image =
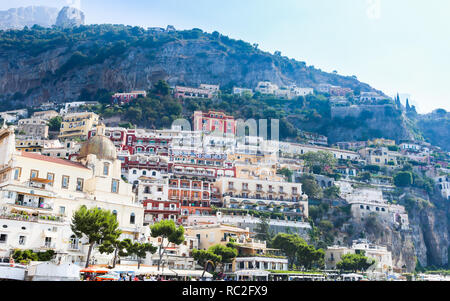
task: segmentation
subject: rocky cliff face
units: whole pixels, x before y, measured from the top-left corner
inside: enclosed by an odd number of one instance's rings
[[[449,256],[448,253],[450,244],[448,222],[445,210],[439,210],[435,208],[428,208],[419,210],[416,209],[410,212],[409,216],[412,227],[414,243],[416,251],[416,256],[421,266],[444,266],[448,265]]]
[[[80,26],[85,24],[85,17],[84,13],[76,8],[72,7],[63,7],[61,11],[60,11],[56,20],[56,24],[54,25],[64,28],[68,28]]]
[[[250,44],[229,39],[225,41],[221,38],[202,33],[198,38],[184,38],[180,32],[154,33],[133,28],[138,34],[130,33],[130,28],[123,26],[118,29],[114,27],[109,31],[97,26],[89,26],[82,29],[96,31],[71,43],[72,36],[81,32],[60,32],[61,38],[51,37],[56,44],[36,55],[15,49],[0,50],[0,95],[12,95],[18,92],[23,96],[20,100],[30,103],[37,103],[52,100],[60,102],[77,99],[84,88],[94,93],[97,89],[118,90],[149,89],[154,82],[163,78],[173,85],[178,84],[196,86],[202,83],[219,84],[223,87],[234,85],[255,88],[259,80],[268,80],[280,85],[294,83],[301,87],[315,87],[322,82],[369,91],[374,90],[369,85],[359,82],[355,78],[326,73],[302,63],[284,57],[272,55],[253,48]],[[113,52],[98,60],[92,58],[99,54],[98,50],[107,48]],[[81,56],[74,58],[76,51],[81,52]],[[124,45],[120,45],[120,39],[125,40]],[[66,25],[64,21],[57,22],[61,25]],[[44,40],[44,47],[50,41]]]
[[[29,6],[31,7],[13,8],[6,11],[0,11],[0,30],[15,29],[22,29],[26,26],[31,27],[36,24],[45,27],[50,27],[55,24],[58,13],[58,9],[50,7],[38,6]]]

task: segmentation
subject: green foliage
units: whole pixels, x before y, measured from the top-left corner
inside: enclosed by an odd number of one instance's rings
[[[302,184],[302,189],[305,194],[308,195],[309,198],[314,199],[320,199],[323,197],[323,193],[322,189],[317,183],[313,175],[303,175],[300,179],[300,183]]]
[[[284,168],[279,170],[278,169],[277,174],[279,174],[285,176],[288,181],[291,182],[292,179],[293,171],[287,168]]]
[[[282,250],[287,257],[291,268],[294,264],[298,266],[304,267],[305,269],[309,269],[314,266],[318,267],[322,267],[324,263],[324,251],[320,249],[316,250],[313,245],[309,245],[302,238],[297,235],[287,234],[281,233],[274,238],[272,246],[275,248]]]
[[[334,185],[324,190],[324,196],[329,199],[335,199],[339,198],[340,192],[340,188],[338,186]]]
[[[301,156],[301,160],[302,158],[305,162],[305,165],[312,171],[314,170],[319,172],[315,172],[316,174],[320,174],[323,172],[330,173],[333,169],[334,168],[337,161],[334,157],[332,153],[330,152],[318,151],[320,152],[309,152]]]
[[[46,262],[50,261],[54,258],[55,254],[56,253],[52,250],[48,250],[44,252],[38,252],[36,253],[31,250],[22,250],[16,249],[13,254],[12,256],[15,262],[18,262],[27,264],[31,261],[37,261]]]
[[[86,206],[83,206],[73,214],[71,228],[75,235],[80,238],[84,236],[88,238],[89,245],[89,250],[86,263],[86,267],[88,267],[91,252],[94,244],[101,244],[102,242],[112,242],[117,240],[121,233],[119,229],[119,224],[116,219],[115,215],[108,211],[97,208],[93,208],[88,210]]]
[[[61,116],[57,116],[49,120],[48,125],[49,127],[49,131],[60,131],[62,121],[62,117]]]
[[[152,237],[157,238],[157,237],[161,238],[161,243],[159,247],[159,256],[160,258],[158,264],[158,270],[159,270],[162,259],[167,250],[167,246],[172,243],[176,245],[179,245],[184,242],[185,238],[184,235],[185,231],[182,225],[177,227],[173,220],[163,220],[151,226],[150,227]],[[163,246],[165,238],[167,241],[167,245],[166,247]]]
[[[256,236],[255,234],[255,238],[262,241],[266,241],[269,247],[270,247],[272,239],[273,239],[274,235],[273,231],[270,230],[270,226],[267,218],[263,217],[260,217],[261,221],[257,226],[255,230]]]
[[[336,267],[340,270],[343,271],[352,271],[350,272],[366,271],[371,265],[375,264],[375,260],[369,258],[361,254],[346,254],[341,257],[341,261],[337,263]]]
[[[413,182],[413,177],[411,172],[398,172],[394,177],[394,182],[395,186],[400,187],[408,187],[412,186]]]
[[[235,248],[230,246],[226,246],[219,244],[211,246],[208,250],[208,251],[216,255],[221,257],[221,263],[232,263],[235,258],[236,258],[238,254],[238,250]]]

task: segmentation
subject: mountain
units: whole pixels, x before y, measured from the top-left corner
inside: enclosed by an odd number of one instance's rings
[[[356,91],[374,91],[384,94],[365,83],[359,81],[354,77],[324,72],[305,63],[276,54],[267,53],[244,41],[232,39],[217,32],[206,33],[199,29],[179,31],[172,29],[151,28],[147,29],[121,25],[82,25],[74,28],[30,28],[26,30],[0,32],[0,107],[4,108],[38,104],[50,101],[63,102],[78,100],[88,94],[94,95],[101,90],[110,91],[150,90],[153,84],[162,79],[173,85],[197,86],[202,83],[218,84],[225,89],[230,89],[234,86],[255,88],[258,82],[267,80],[279,85],[295,84],[300,87],[315,87],[323,83],[352,88]],[[288,122],[298,129],[315,132],[329,136],[331,142],[350,140],[362,140],[379,137],[401,140],[421,136],[420,125],[426,128],[427,121],[412,122],[393,103],[380,106],[355,106],[344,108],[333,108],[326,99],[322,101],[314,101],[313,107],[279,108],[285,112]],[[78,10],[62,9],[60,25],[65,26],[74,14],[76,22],[82,21],[82,16]],[[448,144],[448,136],[441,139]],[[435,134],[424,130],[431,137]]]
[[[0,30],[15,29],[22,29],[26,26],[31,27],[36,24],[45,27],[50,27],[55,24],[58,13],[58,9],[52,7],[38,6],[28,6],[30,7],[12,8],[6,11],[0,11]]]
[[[10,99],[16,93],[15,99],[29,103],[47,102],[50,98],[59,102],[77,99],[83,89],[94,91],[98,89],[117,90],[148,89],[159,79],[166,79],[171,85],[178,84],[196,86],[202,83],[219,84],[223,87],[237,85],[254,89],[259,81],[268,80],[280,85],[294,83],[301,87],[315,87],[321,83],[328,83],[366,91],[374,91],[372,87],[357,80],[353,77],[327,73],[301,62],[264,52],[245,42],[233,40],[218,33],[208,34],[196,29],[187,31],[171,31],[147,30],[137,27],[117,25],[91,25],[73,29],[45,29],[39,28],[29,29],[26,36],[20,31],[0,33],[0,64],[3,68],[0,72],[0,94]]]
[[[76,8],[72,7],[63,7],[59,13],[56,22],[56,26],[64,28],[71,27],[75,27],[86,24],[85,23],[85,16],[83,12]]]

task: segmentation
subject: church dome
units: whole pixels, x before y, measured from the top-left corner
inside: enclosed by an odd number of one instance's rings
[[[117,152],[115,147],[111,140],[102,134],[99,134],[89,139],[88,141],[84,142],[80,150],[79,157],[77,158],[81,159],[85,158],[89,155],[96,155],[98,159],[109,160],[113,161],[117,159]]]

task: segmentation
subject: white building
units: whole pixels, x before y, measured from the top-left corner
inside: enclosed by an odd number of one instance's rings
[[[30,249],[36,251],[54,250],[58,261],[81,264],[86,261],[86,238],[79,239],[72,233],[70,225],[72,214],[83,205],[89,208],[96,207],[111,211],[117,217],[123,238],[135,239],[141,235],[144,209],[135,199],[131,185],[121,180],[121,164],[117,157],[115,147],[109,139],[100,134],[83,144],[77,162],[53,158],[33,153],[19,152],[14,149],[14,133],[12,129],[1,129],[0,137],[0,256],[8,257],[13,249]],[[103,255],[94,250],[92,259],[99,263],[109,263],[111,255]]]
[[[435,184],[436,182],[436,187],[444,198],[448,200],[450,200],[450,177],[446,175],[447,176],[442,176],[434,178]]]
[[[261,93],[261,94],[274,95],[276,90],[280,89],[279,88],[277,85],[272,83],[268,81],[262,81],[261,83],[260,81],[255,89],[255,91]]]

